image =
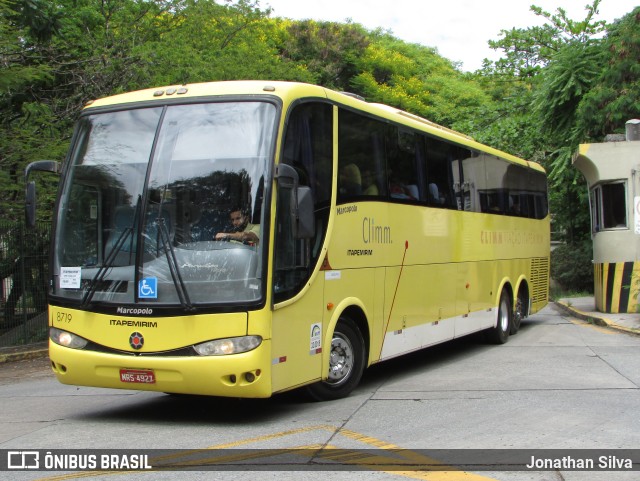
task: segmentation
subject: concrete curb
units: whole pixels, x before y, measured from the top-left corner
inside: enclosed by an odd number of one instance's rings
[[[0,349],[0,364],[24,360],[40,358],[48,356],[48,342],[40,343],[17,347],[5,348]]]
[[[620,325],[602,316],[594,316],[593,314],[584,312],[576,308],[571,306],[567,303],[562,301],[554,301],[555,305],[568,314],[595,325],[606,327],[630,334],[636,335],[640,335],[640,330]]]

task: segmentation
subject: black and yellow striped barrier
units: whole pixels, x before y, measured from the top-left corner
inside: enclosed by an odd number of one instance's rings
[[[596,307],[600,312],[613,313],[631,313],[639,311],[638,296],[640,289],[640,262],[621,262],[617,263],[596,263],[594,266],[594,295]]]

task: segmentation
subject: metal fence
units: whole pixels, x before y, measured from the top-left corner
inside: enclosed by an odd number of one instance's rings
[[[44,341],[48,338],[47,316],[48,269],[51,225],[47,223],[40,223],[33,229],[26,228],[24,223],[0,222],[0,348]]]

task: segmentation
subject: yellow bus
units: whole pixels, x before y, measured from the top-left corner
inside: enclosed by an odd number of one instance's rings
[[[494,343],[503,343],[519,329],[521,320],[547,303],[549,271],[549,223],[546,176],[542,167],[477,143],[470,138],[403,111],[313,85],[263,81],[233,81],[173,86],[127,93],[90,102],[81,113],[65,165],[43,161],[27,168],[62,172],[53,233],[49,318],[51,366],[59,381],[66,384],[231,397],[262,397],[304,386],[315,399],[333,399],[347,396],[357,385],[366,366],[481,330]]]

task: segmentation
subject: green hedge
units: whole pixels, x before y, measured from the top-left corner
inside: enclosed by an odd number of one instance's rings
[[[551,277],[565,290],[593,292],[594,284],[593,261],[592,244],[591,240],[586,240],[581,242],[562,245],[554,249],[551,254]]]

